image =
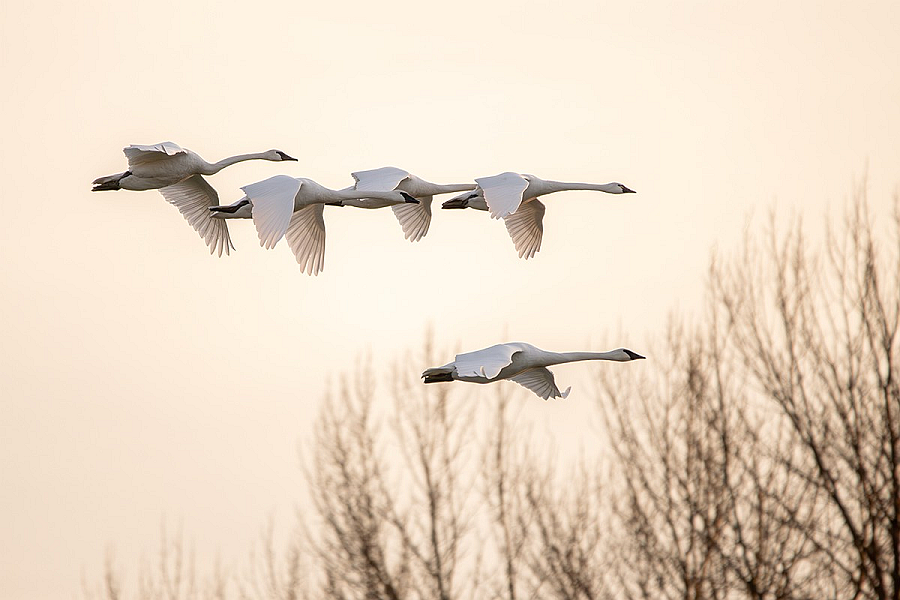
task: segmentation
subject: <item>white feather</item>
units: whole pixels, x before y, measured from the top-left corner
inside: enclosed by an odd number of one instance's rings
[[[185,150],[178,145],[170,141],[167,141],[152,145],[131,145],[123,149],[123,151],[127,158],[130,166],[135,166],[165,159],[170,156],[185,152]]]
[[[224,249],[227,255],[233,247],[225,220],[213,219],[208,207],[220,205],[218,195],[214,188],[203,179],[202,175],[194,175],[178,183],[158,189],[165,199],[177,208],[190,225],[199,233],[209,247],[211,254],[217,252],[220,258]]]
[[[524,192],[529,184],[528,180],[520,174],[510,172],[506,172],[498,175],[474,179],[482,190],[486,202],[490,211],[492,218],[501,218],[515,212],[518,208],[522,201]]]
[[[490,379],[497,377],[501,370],[511,364],[513,355],[523,349],[519,344],[508,343],[506,344],[498,344],[484,349],[457,355],[454,362],[458,376],[463,377],[467,376],[474,377],[484,377]]]
[[[546,208],[540,201],[535,199],[521,204],[517,210],[504,218],[505,225],[518,253],[518,257],[527,259],[532,257],[540,250],[543,230],[542,221]]]
[[[554,376],[546,367],[536,367],[521,372],[513,376],[509,377],[509,379],[531,391],[540,397],[545,400],[558,397],[566,398],[571,390],[571,387],[561,394],[556,384]]]
[[[413,242],[421,240],[428,232],[432,215],[431,208],[433,196],[426,196],[416,198],[421,202],[417,204],[408,203],[393,205],[391,209],[398,220],[403,231],[405,238]]]
[[[324,209],[324,204],[314,204],[305,207],[293,213],[286,235],[288,244],[301,268],[301,272],[305,272],[310,275],[317,275],[324,267],[325,236]]]
[[[290,224],[295,205],[295,198],[301,187],[303,181],[286,175],[276,175],[265,180],[241,187],[252,204],[252,218],[256,227],[261,246],[271,250],[284,235]]]
[[[351,173],[356,182],[355,189],[362,191],[392,191],[405,179],[409,177],[409,173],[401,169],[394,167],[383,167],[381,168]]]

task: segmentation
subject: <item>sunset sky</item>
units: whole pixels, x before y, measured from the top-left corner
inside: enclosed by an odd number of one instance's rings
[[[672,312],[700,314],[710,252],[735,250],[748,223],[764,225],[770,208],[786,217],[798,212],[814,232],[866,176],[872,209],[884,216],[900,182],[900,3],[885,2],[474,2],[308,3],[278,0],[225,4],[191,0],[132,3],[88,1],[81,3],[5,3],[0,20],[2,231],[0,238],[0,536],[0,596],[14,600],[77,597],[83,576],[96,582],[109,547],[130,576],[158,544],[160,523],[182,524],[200,565],[240,564],[269,517],[290,526],[303,485],[297,450],[310,446],[310,430],[327,385],[369,358],[384,373],[403,359],[414,377],[429,365],[415,355],[429,329],[445,355],[518,339],[555,351],[631,348],[649,359],[623,368],[654,369],[654,342]],[[326,270],[316,278],[301,274],[285,242],[263,251],[248,220],[230,225],[237,251],[219,260],[156,191],[90,193],[90,180],[126,169],[122,146],[172,140],[209,160],[277,148],[299,159],[296,163],[244,162],[209,178],[225,204],[241,198],[240,186],[283,173],[341,189],[351,183],[350,171],[393,165],[438,183],[458,183],[508,170],[564,181],[621,182],[638,194],[562,193],[547,198],[542,251],[531,261],[518,259],[503,225],[476,211],[436,210],[429,234],[419,244],[406,242],[390,210],[326,209]],[[589,378],[594,369],[621,365],[572,365],[555,369],[560,387],[575,386],[565,402],[546,403],[523,395],[524,414],[556,437],[594,443],[582,420],[592,400]],[[490,403],[489,389],[472,387],[470,401]]]

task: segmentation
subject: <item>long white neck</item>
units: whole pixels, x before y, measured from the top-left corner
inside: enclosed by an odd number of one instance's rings
[[[546,366],[551,365],[590,360],[606,360],[621,361],[620,354],[618,351],[611,351],[609,352],[565,352],[561,353],[551,352],[546,353],[549,361]]]
[[[333,191],[332,192],[336,200],[350,200],[366,198],[391,201],[395,203],[402,203],[403,200],[399,193],[394,191],[361,191],[351,188]]]
[[[250,154],[245,154],[232,156],[221,160],[213,164],[207,163],[203,169],[202,174],[207,175],[212,175],[229,166],[240,162],[257,159],[269,160],[267,153],[252,153]]]
[[[433,184],[436,191],[432,194],[438,194],[468,191],[473,190],[477,187],[475,183],[469,184]]]
[[[543,182],[551,189],[551,192],[584,190],[599,191],[610,193],[619,193],[620,189],[615,183],[596,184],[590,183],[566,182],[548,181]]]

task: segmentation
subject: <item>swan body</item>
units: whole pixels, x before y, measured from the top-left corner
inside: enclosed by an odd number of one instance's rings
[[[212,206],[208,208],[213,219],[252,218],[258,234],[260,245],[268,249],[273,248],[282,237],[286,237],[289,245],[302,271],[315,276],[324,268],[325,231],[324,214],[324,204],[341,205],[346,201],[362,197],[372,197],[389,205],[410,203],[417,204],[417,200],[408,193],[400,191],[358,191],[354,189],[334,190],[325,187],[310,179],[278,175],[240,188],[246,194],[244,198],[229,206]]]
[[[419,200],[419,204],[390,204],[385,201],[374,198],[354,198],[342,202],[342,206],[372,209],[383,208],[390,205],[401,226],[405,238],[413,242],[421,240],[428,232],[432,215],[431,208],[433,195],[471,190],[475,189],[475,184],[437,184],[429,182],[396,167],[383,167],[377,169],[358,171],[351,174],[356,182],[352,189],[360,191],[390,191],[395,190],[404,191]]]
[[[526,343],[514,342],[499,344],[480,350],[456,355],[455,360],[440,367],[429,368],[422,375],[426,383],[446,382],[454,380],[484,384],[506,379],[516,382],[545,400],[558,397],[566,398],[571,390],[571,386],[563,392],[559,391],[552,373],[546,368],[553,365],[586,360],[606,360],[623,362],[646,358],[622,347],[608,352],[571,352],[559,353],[546,351]]]
[[[137,191],[159,189],[164,198],[178,209],[191,226],[196,230],[208,245],[211,253],[218,251],[219,256],[233,249],[226,223],[212,220],[208,208],[219,204],[218,193],[201,176],[215,174],[227,166],[247,160],[292,161],[297,160],[278,150],[233,156],[214,163],[207,162],[197,154],[169,141],[151,145],[132,145],[123,149],[130,168],[125,172],[94,179],[92,191],[110,191],[122,189]]]
[[[634,191],[617,182],[601,184],[562,182],[540,179],[533,175],[507,172],[498,175],[476,179],[477,186],[473,191],[461,194],[443,203],[442,209],[469,208],[490,212],[493,218],[502,218],[520,258],[531,259],[540,249],[543,230],[542,222],[546,207],[536,198],[549,194],[562,191],[587,190],[600,191],[613,194],[634,193]]]

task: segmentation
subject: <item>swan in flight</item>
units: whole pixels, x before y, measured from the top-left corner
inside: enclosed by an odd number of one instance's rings
[[[418,200],[404,191],[358,191],[352,188],[338,191],[327,188],[310,179],[276,175],[265,180],[241,187],[246,197],[228,206],[210,206],[211,217],[219,219],[252,218],[257,231],[261,246],[271,250],[281,238],[285,237],[302,271],[316,276],[324,267],[325,233],[324,204],[340,205],[344,202],[359,198],[371,198],[389,205],[409,203],[418,204]]]
[[[92,191],[131,190],[142,190],[157,189],[170,204],[174,205],[209,246],[211,254],[217,251],[221,258],[223,249],[227,255],[233,249],[226,223],[212,220],[208,208],[219,204],[218,193],[201,176],[215,174],[226,167],[239,162],[256,159],[274,161],[297,161],[280,150],[270,150],[266,152],[232,156],[215,163],[209,163],[193,152],[168,141],[152,145],[132,145],[123,149],[128,161],[129,169],[122,173],[101,177],[93,181]]]
[[[560,353],[545,351],[526,343],[516,342],[500,344],[476,351],[456,355],[455,360],[445,365],[427,369],[422,375],[425,383],[447,382],[456,380],[483,384],[505,379],[509,379],[528,389],[544,400],[559,397],[566,398],[571,390],[571,386],[561,393],[556,385],[553,374],[546,367],[558,364],[588,360],[606,360],[622,362],[646,358],[630,350],[621,348],[607,352],[570,352]]]
[[[475,189],[475,184],[436,184],[429,182],[396,167],[383,167],[377,169],[358,171],[351,174],[356,182],[352,189],[360,191],[404,191],[419,200],[420,204],[395,204],[372,198],[357,198],[344,201],[340,205],[371,209],[380,208],[390,205],[402,228],[405,238],[413,242],[421,240],[428,232],[432,215],[431,206],[434,195],[455,192],[467,191]]]
[[[618,182],[602,184],[560,182],[540,179],[533,175],[507,172],[494,176],[475,179],[478,186],[473,192],[461,194],[443,203],[442,209],[471,208],[490,212],[493,218],[502,218],[520,258],[531,259],[540,249],[543,230],[542,220],[545,212],[545,206],[536,198],[549,194],[562,191],[587,190],[600,191],[613,194],[636,193]]]

